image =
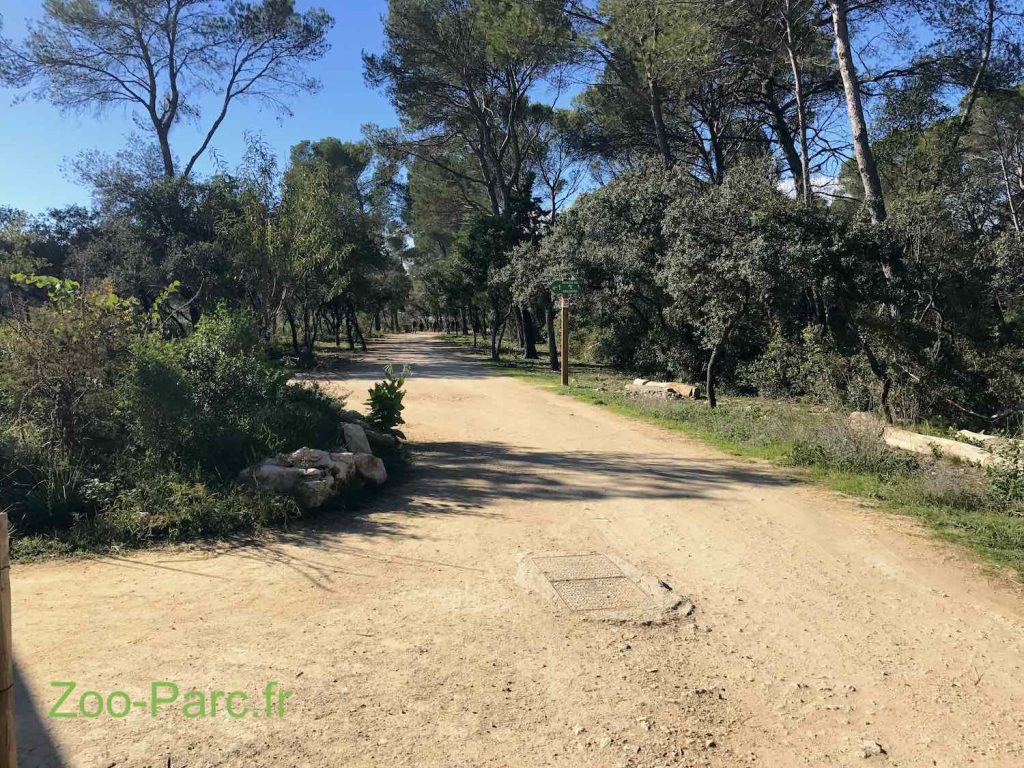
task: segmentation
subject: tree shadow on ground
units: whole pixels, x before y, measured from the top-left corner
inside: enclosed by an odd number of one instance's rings
[[[463,442],[418,443],[413,450],[413,462],[402,481],[380,493],[355,513],[321,516],[296,529],[275,535],[287,542],[325,548],[332,542],[323,535],[351,533],[363,536],[413,536],[405,522],[416,516],[458,515],[491,516],[488,506],[495,501],[558,501],[573,502],[615,499],[656,500],[714,498],[722,487],[737,483],[764,486],[786,486],[795,481],[760,469],[712,461],[681,460],[672,455],[645,455],[616,451],[539,451],[493,443]]]
[[[389,485],[361,501],[354,510],[323,510],[291,527],[259,537],[242,537],[213,544],[205,556],[232,556],[270,566],[290,569],[318,589],[333,592],[332,583],[340,576],[373,579],[382,578],[380,565],[433,571],[450,570],[486,575],[484,571],[446,560],[403,555],[399,547],[375,547],[374,539],[413,540],[419,536],[410,522],[418,517],[452,515],[498,518],[491,502],[522,501],[574,502],[622,499],[630,501],[716,498],[723,487],[739,483],[758,486],[784,486],[796,481],[754,467],[717,461],[683,460],[669,454],[640,454],[621,451],[571,451],[535,450],[495,443],[465,442],[433,442],[414,445],[412,461]]]

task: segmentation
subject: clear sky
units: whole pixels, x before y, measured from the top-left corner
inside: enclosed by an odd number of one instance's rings
[[[291,102],[294,116],[281,118],[273,111],[259,109],[255,104],[236,103],[211,144],[229,167],[235,167],[244,149],[244,133],[255,130],[286,159],[289,148],[300,140],[334,136],[349,140],[361,138],[361,126],[369,122],[389,126],[398,123],[394,112],[384,95],[367,89],[362,78],[361,50],[377,52],[382,48],[381,16],[387,0],[297,0],[297,7],[303,10],[312,6],[326,7],[335,18],[335,28],[329,33],[330,52],[308,70],[323,83],[318,94],[299,96]],[[63,170],[67,160],[84,150],[97,149],[112,153],[121,148],[134,127],[128,114],[114,110],[99,117],[87,114],[63,114],[44,102],[29,100],[14,104],[17,94],[0,86],[0,206],[11,206],[35,213],[72,203],[88,204],[90,194]],[[26,20],[39,17],[43,0],[0,0],[0,14],[3,18],[3,35],[18,41],[23,36]],[[199,130],[182,124],[171,137],[179,155],[190,154],[199,143]],[[211,167],[208,155],[198,170],[205,171]]]

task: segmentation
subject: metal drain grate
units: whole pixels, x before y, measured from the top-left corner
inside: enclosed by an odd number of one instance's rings
[[[603,554],[583,554],[579,555],[559,555],[534,557],[533,561],[567,607],[574,611],[609,611],[651,607],[653,603],[650,597],[625,575],[619,567]]]
[[[533,561],[547,578],[551,581],[560,581],[578,579],[601,578],[613,578],[624,577],[623,571],[606,556],[602,554],[588,554],[584,555],[562,555],[534,557]]]

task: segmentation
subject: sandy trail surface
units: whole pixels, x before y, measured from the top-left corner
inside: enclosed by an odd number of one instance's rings
[[[348,373],[322,383],[357,405],[384,362],[412,363],[407,400],[408,437],[417,445],[417,466],[358,515],[317,520],[261,541],[16,566],[12,571],[20,765],[25,766],[784,766],[1024,766],[1024,604],[1020,591],[904,519],[792,480],[768,466],[735,460],[692,440],[491,372],[435,337],[423,334],[385,339]],[[668,583],[696,605],[692,614],[654,625],[596,621],[519,587],[514,577],[521,554],[531,552],[609,553]],[[154,680],[188,689],[250,692],[258,716],[185,718],[179,707],[135,708],[126,717],[47,717],[60,694],[52,680],[79,684],[62,711],[73,711],[82,691],[126,691],[133,700],[147,700]],[[269,680],[290,691],[283,716],[266,717],[263,692]]]

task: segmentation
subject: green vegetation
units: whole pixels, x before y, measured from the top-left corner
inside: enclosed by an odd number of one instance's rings
[[[0,275],[47,275],[0,283],[2,449],[12,468],[2,486],[26,530],[94,524],[98,510],[130,508],[128,493],[156,471],[175,487],[203,484],[210,494],[234,494],[228,480],[251,456],[289,443],[328,440],[333,403],[287,386],[280,362],[308,369],[365,347],[374,332],[432,328],[484,338],[493,361],[507,344],[557,369],[554,280],[574,281],[574,336],[589,363],[702,386],[705,404],[675,404],[666,412],[601,393],[609,407],[633,409],[739,450],[804,465],[877,498],[917,508],[950,535],[978,536],[983,550],[1008,553],[1023,487],[1016,463],[972,482],[951,483],[942,505],[922,491],[926,469],[852,438],[830,413],[873,410],[890,422],[1018,435],[1024,423],[1024,26],[1018,0],[890,2],[736,0],[727,6],[654,0],[388,0],[381,51],[362,55],[365,81],[392,101],[399,126],[367,126],[363,141],[317,138],[296,142],[282,170],[275,151],[251,135],[241,165],[200,178],[196,166],[235,102],[259,98],[278,106],[317,85],[303,69],[323,55],[333,19],[321,9],[298,11],[290,0],[239,3],[213,0],[54,2],[19,42],[0,37],[0,82],[65,109],[128,109],[141,133],[114,158],[90,154],[72,162],[96,202],[36,215],[0,207]],[[370,395],[371,419],[386,431],[401,426],[400,380],[390,377]],[[208,127],[197,147],[174,152],[185,119]],[[559,101],[569,83],[582,84],[570,103]],[[182,531],[157,513],[157,529]]]
[[[255,530],[299,515],[291,499],[246,491],[232,484],[235,474],[254,460],[308,443],[338,445],[340,438],[342,404],[315,389],[288,385],[289,373],[266,358],[259,341],[257,321],[251,314],[218,309],[201,318],[187,338],[166,338],[157,331],[161,309],[143,315],[137,302],[103,290],[84,290],[71,280],[45,280],[50,298],[23,319],[13,319],[0,326],[0,411],[4,416],[0,442],[4,471],[0,479],[0,506],[9,512],[15,534],[15,553],[120,545],[135,546],[158,540],[179,540]]]
[[[385,376],[383,382],[378,382],[369,390],[369,397],[366,404],[369,408],[367,419],[369,423],[383,432],[404,439],[405,435],[397,428],[405,422],[401,414],[405,407],[403,403],[405,393],[404,389],[406,370],[399,376],[394,375],[393,366],[387,365],[384,370]]]
[[[889,449],[881,440],[851,429],[844,415],[809,403],[738,396],[723,397],[715,410],[700,401],[639,398],[626,394],[624,388],[634,377],[597,366],[583,364],[572,369],[569,388],[561,388],[557,374],[534,361],[518,360],[490,363],[494,369],[613,412],[686,433],[733,455],[772,462],[802,478],[820,482],[838,491],[884,505],[888,509],[919,518],[942,537],[966,545],[995,564],[1010,566],[1024,577],[1024,497],[1021,493],[1023,473],[1007,469],[990,472],[933,458],[922,458]],[[471,338],[451,335],[449,339],[469,347]]]

